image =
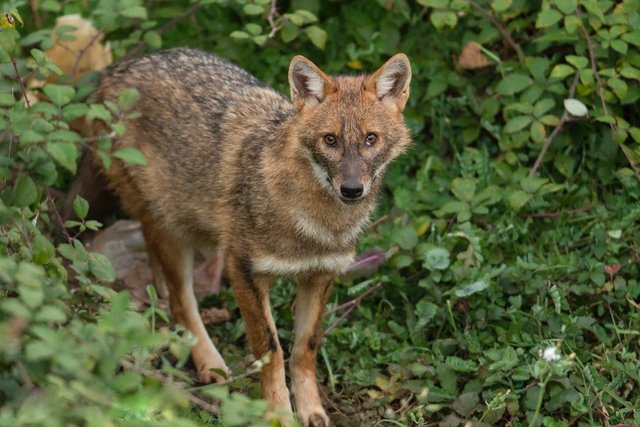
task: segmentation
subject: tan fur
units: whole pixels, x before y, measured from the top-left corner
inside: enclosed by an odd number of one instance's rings
[[[191,50],[174,49],[116,65],[108,70],[99,88],[99,99],[115,99],[126,87],[134,87],[142,94],[136,108],[143,116],[128,123],[125,135],[115,146],[134,146],[144,153],[149,166],[130,166],[116,160],[105,176],[131,215],[141,221],[157,281],[167,286],[175,319],[199,338],[192,355],[202,381],[222,380],[209,369],[228,369],[205,332],[191,291],[192,271],[190,265],[194,247],[205,246],[224,250],[227,270],[245,324],[249,345],[258,359],[270,351],[270,361],[260,374],[263,393],[272,408],[291,409],[284,371],[284,357],[270,309],[268,291],[274,277],[284,275],[299,282],[296,309],[295,343],[291,357],[291,379],[297,414],[304,426],[329,426],[329,421],[321,405],[316,378],[316,352],[321,339],[321,316],[330,292],[333,275],[347,268],[354,256],[356,240],[374,208],[382,176],[388,163],[407,147],[411,138],[401,115],[408,96],[410,68],[406,55],[396,55],[372,76],[329,77],[304,57],[293,58],[289,73],[292,102],[237,67],[213,55]],[[328,144],[326,134],[335,135],[335,144]],[[364,143],[375,132],[375,144]]]

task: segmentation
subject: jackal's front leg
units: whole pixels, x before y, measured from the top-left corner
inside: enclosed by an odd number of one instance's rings
[[[268,402],[271,410],[282,408],[291,413],[291,406],[285,378],[283,351],[279,342],[276,326],[272,316],[269,298],[270,278],[253,274],[250,261],[230,251],[226,256],[227,268],[234,294],[242,315],[249,344],[255,357],[259,359],[270,351],[270,361],[261,369],[260,376],[263,396]]]
[[[317,350],[322,337],[322,317],[325,305],[330,295],[334,276],[326,275],[318,275],[301,280],[298,286],[295,307],[295,340],[290,362],[292,389],[295,400],[297,413],[304,427],[329,427],[329,420],[321,404],[318,388],[316,369],[316,360]]]

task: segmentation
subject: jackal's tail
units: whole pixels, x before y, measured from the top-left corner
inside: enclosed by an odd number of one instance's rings
[[[103,173],[103,169],[96,164],[96,161],[88,146],[83,153],[80,162],[77,175],[66,196],[62,210],[62,220],[67,221],[76,217],[73,207],[73,203],[77,196],[82,197],[88,201],[90,206],[89,217],[104,223],[106,218],[117,210],[118,204],[117,198],[108,187],[106,178]]]

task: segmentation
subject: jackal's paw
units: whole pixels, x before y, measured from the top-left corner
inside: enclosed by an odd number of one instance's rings
[[[217,383],[221,383],[225,381],[230,375],[230,370],[226,365],[222,364],[222,365],[205,364],[198,368],[197,373],[197,377],[200,382],[208,384],[216,382]]]
[[[328,417],[323,410],[315,411],[306,416],[300,416],[301,421],[304,427],[330,427],[330,423]]]

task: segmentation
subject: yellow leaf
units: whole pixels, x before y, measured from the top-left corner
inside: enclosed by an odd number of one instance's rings
[[[0,27],[4,29],[11,29],[15,28],[15,20],[14,16],[10,13],[4,13],[0,18]]]

